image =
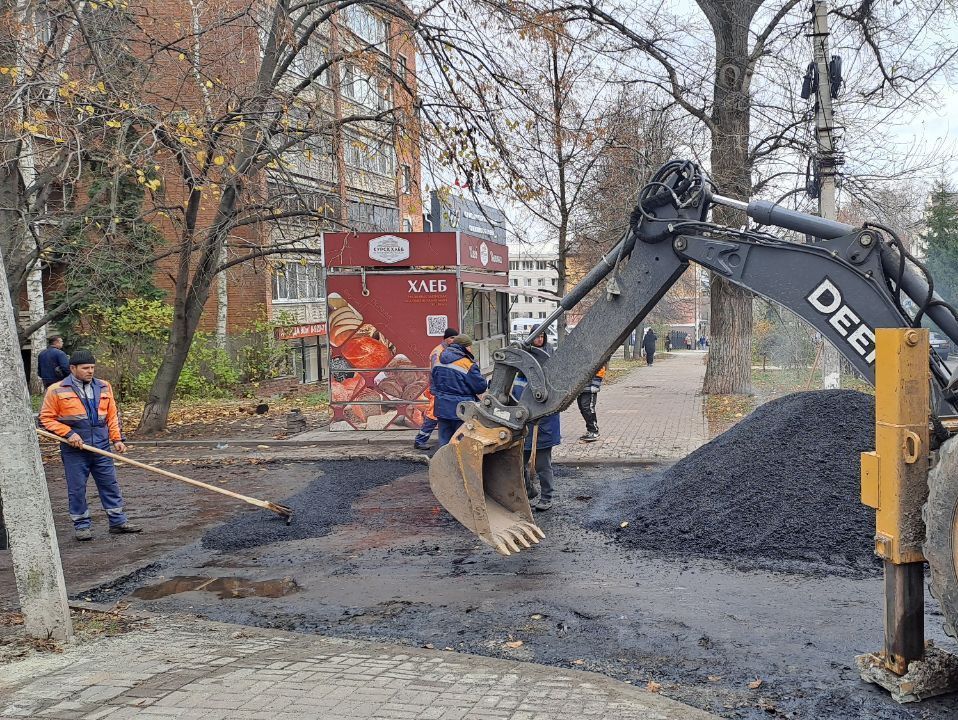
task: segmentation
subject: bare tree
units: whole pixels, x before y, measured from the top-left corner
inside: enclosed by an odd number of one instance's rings
[[[605,36],[590,35],[589,50],[604,57],[610,74],[631,74],[636,82],[669,94],[675,104],[696,122],[701,131],[690,133],[692,156],[705,154],[712,178],[722,193],[744,199],[757,193],[776,198],[795,195],[796,185],[804,185],[806,159],[814,146],[809,130],[812,108],[797,94],[809,52],[806,35],[810,17],[796,0],[782,0],[767,3],[760,0],[698,0],[701,16],[677,12],[664,2],[638,9],[600,0],[536,1],[506,3],[488,0],[484,5],[503,15],[540,21],[560,15],[568,28],[583,20],[609,30]],[[856,62],[846,64],[846,98],[839,118],[863,138],[853,146],[872,150],[844,170],[850,176],[860,173],[885,150],[888,124],[901,116],[901,111],[928,100],[929,81],[953,62],[958,52],[947,34],[956,8],[938,3],[910,3],[884,7],[866,2],[839,5],[832,11],[836,23],[833,47]],[[706,392],[745,393],[750,391],[751,297],[718,277],[711,278],[711,349],[705,383]],[[715,212],[717,221],[737,226],[745,221],[741,214],[723,210]],[[485,62],[472,63],[488,73],[485,88],[492,88],[504,78]],[[902,166],[902,154],[885,154],[897,159],[884,164]]]
[[[414,19],[402,3],[388,1],[322,0],[264,5],[247,0],[191,0],[181,11],[154,3],[130,7],[124,2],[103,5],[65,0],[50,25],[49,38],[34,52],[17,54],[16,43],[5,49],[11,58],[26,58],[31,66],[16,73],[6,105],[18,109],[19,121],[4,123],[0,210],[11,287],[19,289],[36,263],[51,258],[47,248],[78,247],[73,256],[53,256],[61,267],[75,268],[81,255],[91,268],[159,268],[168,282],[174,317],[170,337],[144,412],[141,430],[147,434],[164,428],[175,388],[217,275],[280,254],[318,254],[315,239],[322,228],[358,226],[345,193],[345,167],[358,168],[351,180],[371,193],[396,193],[396,148],[409,146],[403,135],[415,135],[414,78],[400,72],[389,49],[406,42]],[[25,337],[94,290],[108,293],[115,289],[96,275],[21,333]],[[163,232],[157,247],[139,247],[130,238],[146,223]],[[62,188],[64,211],[47,224],[39,214],[56,188]],[[36,168],[34,184],[23,183],[25,158]],[[116,254],[126,247],[132,251],[125,263]]]

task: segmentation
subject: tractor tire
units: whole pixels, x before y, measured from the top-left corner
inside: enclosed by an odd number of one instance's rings
[[[931,570],[930,592],[939,602],[944,619],[944,629],[948,635],[958,638],[958,437],[947,440],[941,447],[937,462],[928,473],[929,496],[923,511],[926,533],[923,551]]]

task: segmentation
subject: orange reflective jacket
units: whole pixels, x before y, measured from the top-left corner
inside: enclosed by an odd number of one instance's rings
[[[39,416],[41,425],[47,430],[62,437],[67,437],[74,433],[78,434],[87,445],[104,448],[111,442],[118,442],[123,440],[118,412],[111,385],[107,382],[96,378],[92,381],[93,398],[84,398],[80,381],[72,375],[52,385],[47,389]]]

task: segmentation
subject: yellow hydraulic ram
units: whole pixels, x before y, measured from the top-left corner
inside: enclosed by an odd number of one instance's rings
[[[876,330],[876,450],[861,455],[861,499],[864,504],[876,509],[875,553],[884,560],[884,592],[885,596],[884,647],[879,656],[885,668],[899,675],[906,673],[910,661],[921,659],[924,652],[924,558],[922,546],[925,536],[922,508],[928,497],[930,386],[929,363],[929,332],[925,329],[882,328]]]

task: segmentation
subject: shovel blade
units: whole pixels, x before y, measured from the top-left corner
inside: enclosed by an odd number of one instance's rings
[[[544,533],[534,522],[525,489],[521,440],[513,440],[510,432],[500,439],[501,430],[486,427],[477,422],[469,422],[457,431],[450,443],[440,448],[430,461],[429,472],[430,486],[439,503],[464,526],[502,555],[509,555],[531,547],[544,537]]]

